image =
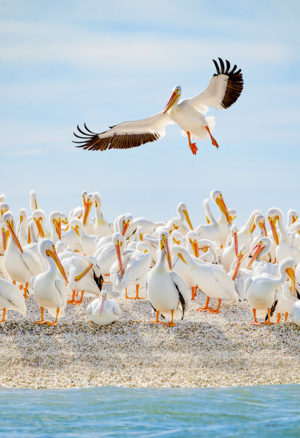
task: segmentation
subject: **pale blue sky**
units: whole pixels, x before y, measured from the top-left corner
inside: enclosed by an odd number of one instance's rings
[[[0,57],[1,73],[0,94],[1,98],[0,115],[1,192],[5,193],[13,211],[28,205],[28,194],[31,189],[37,190],[39,203],[48,213],[55,208],[66,213],[81,202],[81,190],[98,191],[102,196],[105,217],[112,221],[117,214],[128,212],[162,221],[174,215],[177,203],[181,200],[188,205],[194,224],[205,220],[202,202],[212,189],[221,189],[228,206],[237,209],[240,224],[254,208],[266,209],[271,206],[299,209],[299,126],[300,114],[299,53],[300,3],[296,1],[155,1],[110,1],[82,0],[41,2],[37,0],[1,0],[0,5]],[[184,97],[191,97],[205,88],[214,70],[211,59],[220,56],[243,68],[245,87],[239,102],[226,111],[210,111],[216,118],[215,136],[220,146],[217,151],[208,140],[199,142],[197,157],[192,155],[178,127],[170,126],[163,140],[130,150],[99,152],[89,152],[75,149],[72,143],[73,131],[78,123],[99,132],[118,122],[150,116],[162,110],[174,85],[181,85]]]

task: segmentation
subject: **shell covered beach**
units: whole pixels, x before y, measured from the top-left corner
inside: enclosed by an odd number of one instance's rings
[[[122,307],[122,316],[119,321],[107,326],[100,326],[86,321],[85,308],[91,298],[84,298],[82,306],[68,305],[65,316],[59,320],[57,327],[38,326],[33,323],[40,311],[31,295],[27,300],[27,315],[24,319],[16,312],[10,312],[6,323],[0,327],[1,357],[0,355],[1,386],[12,388],[22,387],[33,388],[64,388],[113,385],[131,387],[207,387],[272,384],[300,383],[299,370],[299,328],[291,322],[269,326],[251,326],[252,316],[251,309],[247,303],[232,304],[224,302],[219,314],[215,315],[196,311],[197,307],[205,301],[204,295],[198,292],[198,302],[192,302],[184,320],[177,322],[174,328],[148,323],[154,318],[150,304],[145,300],[128,300],[115,296]]]

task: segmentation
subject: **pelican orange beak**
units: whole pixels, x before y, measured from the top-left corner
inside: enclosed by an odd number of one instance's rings
[[[193,250],[195,257],[197,257],[198,259],[199,255],[199,248],[197,240],[195,238],[194,240],[190,239],[190,243],[193,249]]]
[[[181,210],[183,211],[185,218],[191,230],[193,230],[193,228],[188,212],[186,209]]]
[[[43,237],[44,239],[45,235],[41,222],[42,218],[40,216],[37,220],[34,216],[34,220],[38,229],[39,234],[42,239]]]
[[[173,237],[173,241],[176,245],[180,245],[180,243],[181,241],[176,239],[176,238]]]
[[[61,239],[61,220],[59,220],[53,219],[53,223],[55,227],[57,234],[59,238],[60,241]]]
[[[79,226],[77,225],[73,226],[70,227],[75,231],[78,236],[79,237],[80,237]]]
[[[83,220],[83,224],[85,227],[87,219],[92,205],[92,203],[88,198],[86,202],[85,201],[85,206]]]
[[[164,109],[163,113],[165,114],[174,104],[180,95],[178,92],[178,90],[175,90],[172,94]]]
[[[254,231],[256,227],[256,225],[254,221],[255,220],[255,216],[254,216],[251,222],[250,229],[250,231],[251,235]]]
[[[279,239],[276,227],[276,221],[278,220],[278,216],[277,216],[273,218],[269,217],[268,218],[271,228],[274,239],[274,240],[277,246],[279,243]]]
[[[242,254],[241,253],[237,255],[238,261],[233,275],[232,280],[235,280],[239,271],[241,263],[242,263],[243,259],[244,258]]]
[[[166,254],[167,260],[169,267],[170,270],[172,270],[172,263],[169,249],[168,240],[165,236],[164,234],[162,237],[162,244],[164,248]]]
[[[52,249],[52,250],[47,249],[46,252],[46,254],[47,256],[52,258],[56,264],[56,265],[64,279],[65,279],[66,283],[68,283],[68,279],[67,278],[66,273],[62,264],[57,254],[55,246],[53,244]]]
[[[292,215],[292,224],[293,224],[297,221],[298,217],[299,216]]]
[[[117,240],[117,244],[115,246],[116,251],[119,265],[121,274],[121,277],[123,277],[124,273],[124,269],[122,261],[120,248],[120,244],[119,240]]]
[[[251,251],[255,249],[257,249],[256,250],[253,255],[252,258],[247,267],[247,269],[250,269],[252,265],[257,258],[258,256],[265,247],[266,246],[262,246],[263,244],[262,242],[258,242],[260,243],[254,247]]]
[[[290,268],[286,268],[286,272],[287,274],[290,278],[292,282],[291,293],[294,295],[296,295],[295,290],[296,292],[296,286],[295,273],[294,269],[293,269],[289,267]]]
[[[76,282],[80,280],[85,276],[86,276],[89,271],[90,271],[93,266],[93,264],[90,264],[86,269],[81,272],[83,273],[78,274],[75,278],[75,280]]]
[[[237,231],[235,231],[233,233],[234,243],[235,253],[237,257],[238,255],[238,240]]]
[[[177,254],[180,259],[181,259],[183,263],[187,264],[187,263],[185,259],[181,253],[179,253]]]
[[[139,236],[139,240],[142,241],[144,240],[143,235],[143,233],[140,233]]]
[[[265,234],[266,238],[268,236],[266,228],[265,221],[263,221],[259,223],[259,225],[263,230]]]
[[[23,250],[19,240],[16,235],[14,231],[13,226],[8,220],[7,223],[7,227],[9,230],[12,237],[19,249],[22,254],[23,252]]]
[[[226,217],[229,224],[230,226],[234,218],[230,216],[228,209],[223,199],[223,197],[221,193],[220,195],[217,199],[216,197],[216,202],[221,211]]]
[[[28,244],[31,244],[32,239],[31,238],[31,230],[29,225],[28,227],[28,237],[27,241],[28,239]]]
[[[123,220],[123,229],[122,234],[124,237],[126,233],[130,223],[130,219],[126,220],[128,221]]]
[[[209,218],[208,217],[207,215],[206,218],[207,224],[210,224],[211,222]]]
[[[209,247],[210,246],[202,246],[204,247],[199,247],[199,251],[200,250],[205,253],[208,251]]]
[[[9,235],[9,231],[5,231],[4,227],[3,229],[2,227],[2,239],[3,247],[4,251],[5,251],[7,247],[7,243]]]

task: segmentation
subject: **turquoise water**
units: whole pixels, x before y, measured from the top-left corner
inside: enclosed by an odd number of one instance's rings
[[[0,437],[109,437],[116,436],[125,437],[129,436],[140,437],[243,437],[291,437],[295,438],[300,436],[300,385],[283,385],[277,386],[246,387],[219,389],[134,389],[110,387],[61,390],[0,390]]]

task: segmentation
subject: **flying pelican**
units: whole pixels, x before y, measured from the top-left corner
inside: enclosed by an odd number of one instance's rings
[[[239,97],[243,89],[243,77],[240,69],[238,70],[235,64],[231,70],[230,62],[226,59],[226,66],[221,58],[219,58],[219,64],[213,59],[216,68],[216,72],[212,77],[207,88],[198,95],[193,98],[179,101],[181,94],[181,87],[177,86],[172,90],[172,94],[163,111],[151,117],[135,121],[121,123],[110,127],[109,130],[99,133],[95,133],[89,130],[84,123],[85,131],[77,125],[78,133],[73,133],[80,141],[73,141],[79,145],[77,147],[89,150],[125,149],[139,146],[143,144],[157,140],[164,136],[166,126],[173,123],[177,123],[188,137],[189,146],[193,154],[196,154],[197,150],[196,144],[191,141],[193,139],[203,139],[210,136],[213,145],[218,148],[218,144],[211,133],[215,125],[214,117],[204,117],[208,110],[208,106],[218,109],[226,109],[232,105]]]

